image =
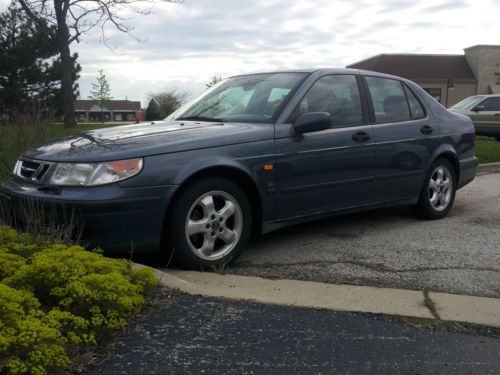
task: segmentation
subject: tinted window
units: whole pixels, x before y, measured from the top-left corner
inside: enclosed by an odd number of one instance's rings
[[[411,119],[408,103],[400,81],[389,79],[374,77],[366,77],[373,104],[377,123],[397,122],[406,121]]]
[[[425,117],[425,112],[420,102],[419,101],[410,89],[405,85],[404,87],[410,108],[411,116],[412,119],[420,119]]]
[[[273,73],[271,74],[259,74],[240,76],[227,79],[206,92],[199,97],[182,107],[167,118],[169,120],[200,117],[200,120],[213,118],[236,122],[270,122],[284,100],[306,75],[306,73]]]
[[[338,126],[356,124],[362,124],[362,113],[360,96],[356,78],[354,75],[330,75],[321,78],[315,83],[303,99],[292,115],[292,122],[301,114],[311,112],[328,112],[331,117],[333,126]]]
[[[496,98],[488,98],[483,101],[484,102],[479,103],[479,105],[483,105],[485,107],[485,111],[500,111],[500,97]]]

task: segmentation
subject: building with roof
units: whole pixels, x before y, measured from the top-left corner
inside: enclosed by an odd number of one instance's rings
[[[471,95],[484,94],[500,94],[500,45],[477,45],[464,49],[464,55],[414,54],[381,54],[347,66],[349,68],[361,69],[395,75],[409,79],[415,82],[441,103],[448,107]]]
[[[106,102],[105,106],[102,110],[93,100],[75,100],[75,111],[77,122],[120,122],[124,121],[129,122],[137,122],[142,121],[143,118],[141,110],[141,104],[139,101],[119,100],[111,100]]]

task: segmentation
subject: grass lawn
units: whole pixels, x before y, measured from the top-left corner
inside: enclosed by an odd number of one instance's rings
[[[20,153],[31,146],[45,142],[51,139],[67,136],[94,129],[110,127],[120,125],[118,124],[110,124],[90,123],[80,124],[75,128],[66,129],[62,123],[53,124],[34,126],[20,126],[16,125],[0,126],[0,178],[11,170]]]
[[[478,136],[476,144],[476,155],[479,159],[481,163],[485,163],[500,162],[500,143],[493,138]]]

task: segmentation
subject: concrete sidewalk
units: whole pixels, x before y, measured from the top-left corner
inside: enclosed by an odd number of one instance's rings
[[[274,280],[257,277],[226,275],[209,272],[198,272],[163,269],[157,270],[157,276],[162,285],[191,294],[212,297],[219,297],[288,306],[333,310],[406,316],[411,317],[437,319],[500,327],[500,299],[408,290],[359,286],[329,284],[316,282],[292,280]]]

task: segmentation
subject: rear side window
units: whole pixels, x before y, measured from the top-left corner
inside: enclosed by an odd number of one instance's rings
[[[412,91],[405,85],[404,84],[404,89],[407,97],[410,108],[411,118],[414,119],[421,119],[425,117],[426,115],[424,110],[421,104]]]
[[[374,108],[376,123],[382,123],[409,121],[411,118],[409,107],[404,90],[400,81],[396,80],[376,77],[366,77],[366,79]]]
[[[344,126],[362,124],[362,110],[359,89],[355,75],[328,75],[317,80],[294,111],[291,117],[292,123],[300,114],[311,112],[327,112],[331,115],[332,126]]]

